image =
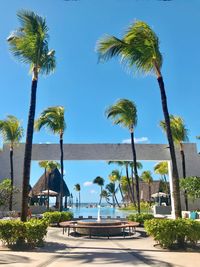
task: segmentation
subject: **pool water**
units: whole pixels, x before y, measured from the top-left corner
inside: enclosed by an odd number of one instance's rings
[[[100,215],[101,217],[105,217],[110,216],[111,218],[115,218],[118,216],[122,217],[120,218],[125,218],[130,214],[134,213],[134,211],[126,211],[120,210],[116,208],[110,207],[101,207],[100,211]],[[79,208],[71,208],[70,211],[73,212],[74,216],[74,218],[78,218],[79,216],[83,216],[83,218],[88,218],[88,216],[92,216],[93,218],[97,218],[98,214],[98,208],[96,207],[83,207]]]

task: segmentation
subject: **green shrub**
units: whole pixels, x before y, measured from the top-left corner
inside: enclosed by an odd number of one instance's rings
[[[44,238],[47,232],[48,223],[44,220],[33,219],[25,223],[18,220],[10,220],[0,221],[0,238],[4,244],[8,246],[12,246],[20,243],[21,245],[26,244],[30,245],[32,247],[38,246],[43,244]]]
[[[200,239],[200,223],[196,221],[188,219],[178,219],[174,220],[164,219],[154,219],[146,221],[145,222],[144,224],[146,232],[155,239],[161,246],[167,248],[171,248],[175,245],[182,246],[184,246],[187,242],[193,245],[197,243]]]
[[[55,212],[46,212],[43,214],[43,218],[47,220],[49,223],[49,224],[58,223],[59,223],[61,215],[61,213],[57,211],[53,211]]]
[[[24,223],[18,220],[3,220],[1,221],[0,222],[0,238],[4,244],[9,246],[12,245],[16,244],[16,243],[19,239],[24,237],[26,230]]]
[[[53,224],[57,223],[58,224],[59,222],[71,220],[73,217],[73,213],[69,212],[63,212],[65,211],[61,212],[56,211],[52,212],[46,212],[43,214],[43,218],[47,220],[50,223],[48,224]]]
[[[47,231],[48,224],[46,220],[44,220],[32,219],[25,223],[26,229],[26,237],[27,243],[34,247],[37,246],[42,246],[44,242],[44,236],[46,235]]]
[[[151,211],[151,207],[150,203],[145,201],[141,201],[140,204],[140,208],[141,212],[142,212],[146,213]],[[129,204],[128,206],[120,208],[120,210],[123,210],[136,211],[137,213],[138,209],[137,205]]]
[[[63,211],[62,213],[61,211],[60,222],[67,221],[68,221],[72,220],[73,216],[73,213],[71,212],[67,212]]]
[[[139,222],[141,224],[145,224],[143,223],[147,220],[151,220],[150,219],[154,218],[153,214],[143,213],[139,214],[131,214],[128,216],[128,220],[131,221]]]

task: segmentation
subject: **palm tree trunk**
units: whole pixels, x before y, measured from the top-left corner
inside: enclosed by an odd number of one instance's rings
[[[45,190],[47,190],[47,184],[48,186],[47,180],[46,169],[46,167],[44,171],[45,171],[44,175],[45,173]]]
[[[119,189],[122,199],[123,205],[124,203],[124,197],[121,187],[120,183],[119,185]]]
[[[63,203],[62,205],[63,199],[63,133],[61,133],[60,136],[60,149],[61,155],[60,159],[61,169],[61,174],[60,189],[60,211],[64,210],[63,209]]]
[[[162,107],[165,120],[167,136],[169,145],[170,152],[172,163],[172,180],[174,192],[173,192],[175,211],[175,218],[181,217],[181,208],[180,195],[179,178],[177,165],[175,151],[172,135],[171,131],[169,114],[167,104],[167,98],[166,96],[164,84],[162,76],[160,74],[157,79],[159,85],[162,103]]]
[[[134,178],[133,174],[134,176],[133,167],[131,164],[131,173],[132,187],[132,191],[133,201],[136,207],[135,200],[135,187],[134,182]]]
[[[151,184],[149,184],[149,203],[151,206]]]
[[[101,205],[102,197],[102,185],[101,187],[101,191],[100,195],[99,206]]]
[[[9,207],[9,211],[12,211],[13,195],[13,187],[14,179],[13,164],[13,148],[11,145],[10,150],[10,169],[11,185],[10,196]]]
[[[36,101],[37,83],[37,79],[32,79],[31,94],[30,106],[29,110],[28,121],[26,137],[25,149],[24,160],[23,174],[23,178],[22,189],[23,187],[22,194],[22,204],[21,215],[21,219],[24,223],[27,219],[28,205],[29,183],[30,185],[30,167],[31,165],[32,147],[33,134],[34,126],[35,113],[36,105]]]
[[[137,207],[139,215],[140,213],[140,199],[139,184],[139,179],[137,169],[137,162],[136,153],[134,139],[134,134],[132,129],[131,134],[131,142],[132,148],[133,160],[134,170],[136,182],[136,189],[137,203],[138,207]]]
[[[114,194],[114,196],[117,206],[120,207],[119,203],[117,199],[116,194]]]
[[[182,165],[183,177],[185,180],[186,176],[186,172],[185,159],[185,155],[183,147],[183,145],[184,144],[180,143],[180,152],[182,161]],[[187,192],[185,189],[184,194],[185,208],[187,212],[188,210],[188,201]]]
[[[47,190],[48,190],[47,193],[47,209],[49,212],[49,193],[50,183],[51,175],[51,171],[48,176],[47,187],[48,185]]]
[[[128,186],[129,192],[130,200],[135,206],[135,203],[133,193],[131,187],[129,176],[128,168],[128,164],[126,164],[126,175]]]
[[[81,204],[80,192],[79,190],[79,209]]]

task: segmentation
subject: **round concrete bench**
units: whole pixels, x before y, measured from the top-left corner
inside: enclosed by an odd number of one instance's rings
[[[136,227],[140,225],[139,224],[138,222],[123,222],[119,225],[99,226],[101,225],[79,225],[78,226],[77,221],[65,221],[67,222],[62,222],[58,225],[63,228],[63,235],[67,230],[68,232],[68,237],[70,233],[70,229],[73,229],[74,233],[75,231],[76,233],[77,229],[87,229],[87,235],[89,235],[89,238],[96,235],[97,234],[94,234],[92,230],[96,230],[100,229],[103,230],[103,235],[100,236],[107,236],[108,238],[108,239],[113,235],[113,231],[111,230],[117,229],[121,229],[122,231],[123,236],[125,239],[126,233],[125,229],[129,228],[129,234],[134,234],[135,232]]]

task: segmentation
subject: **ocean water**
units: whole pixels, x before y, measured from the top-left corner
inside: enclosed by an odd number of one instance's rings
[[[83,216],[83,218],[88,218],[88,216],[93,216],[91,217],[96,218],[98,217],[98,213],[99,209],[98,207],[90,207],[90,205],[87,206],[89,207],[79,207],[81,208],[76,207],[70,208],[70,211],[73,212],[74,216],[74,218],[78,218],[79,216]],[[134,212],[132,211],[126,211],[120,210],[116,208],[110,207],[101,207],[100,210],[100,215],[102,218],[106,218],[108,216],[112,217],[110,218],[115,218],[118,216],[120,216],[122,218],[127,218],[125,217]]]

